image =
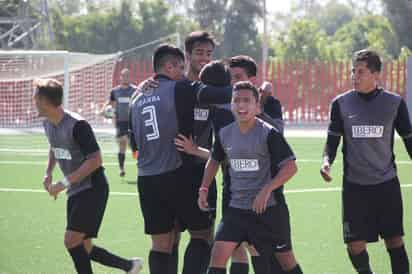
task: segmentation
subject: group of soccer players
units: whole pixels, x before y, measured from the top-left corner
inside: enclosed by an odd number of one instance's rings
[[[130,144],[133,151],[138,151],[138,174],[137,185],[146,234],[150,235],[152,242],[148,263],[151,274],[177,274],[180,233],[189,231],[190,240],[184,253],[183,274],[226,273],[227,262],[231,258],[230,274],[249,273],[248,256],[249,252],[255,273],[304,273],[293,254],[288,206],[283,191],[283,186],[297,171],[295,155],[283,135],[283,123],[280,102],[271,95],[271,84],[266,82],[260,88],[256,87],[257,65],[249,56],[235,56],[226,61],[212,61],[215,42],[210,33],[199,31],[190,34],[185,41],[185,53],[172,44],[160,45],[153,54],[154,76],[140,84],[135,94],[130,98],[128,70],[122,71],[122,86],[112,92],[110,100],[118,108],[119,122],[130,131]],[[377,241],[379,236],[383,237],[389,253],[393,274],[409,274],[409,261],[403,241],[403,213],[400,186],[396,173],[393,150],[394,130],[402,137],[408,152],[412,158],[412,128],[405,102],[401,97],[380,88],[378,84],[381,61],[374,51],[364,50],[354,54],[352,76],[354,89],[339,96],[332,102],[331,117],[321,170],[322,177],[327,181],[331,180],[330,171],[341,136],[343,136],[344,172],[343,183],[343,230],[350,260],[358,274],[372,273],[366,248],[367,242]],[[45,117],[44,127],[50,146],[49,159],[43,186],[54,197],[66,189],[69,196],[67,207],[67,221],[65,243],[78,273],[92,273],[90,260],[138,274],[143,264],[139,259],[126,260],[92,244],[91,238],[96,237],[106,205],[108,190],[99,149],[92,130],[88,123],[78,115],[62,108],[62,88],[58,81],[48,79],[37,82],[34,97],[39,114]],[[223,173],[222,219],[215,232],[216,202],[217,195],[215,177],[220,165]],[[52,172],[57,160],[65,178],[52,184]],[[124,147],[121,143],[119,155],[120,175],[124,175]],[[120,109],[126,101],[131,103],[127,118]]]

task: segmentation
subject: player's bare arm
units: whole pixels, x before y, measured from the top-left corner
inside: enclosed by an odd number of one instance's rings
[[[46,171],[43,180],[43,185],[46,191],[48,191],[49,185],[53,184],[52,183],[52,176],[54,168],[56,164],[56,159],[55,159],[53,151],[49,147],[48,161]]]
[[[199,193],[198,204],[201,210],[208,210],[208,204],[207,200],[208,196],[208,189],[217,173],[219,166],[219,162],[213,159],[209,159],[206,164],[201,186],[199,189]]]
[[[78,183],[79,182],[86,177],[90,175],[102,165],[102,160],[100,151],[91,154],[87,156],[87,158],[79,168],[69,175],[60,181],[56,183],[49,186],[49,193],[56,198],[59,193],[67,188],[69,185]]]
[[[253,205],[253,209],[257,214],[261,214],[265,211],[267,207],[267,203],[272,192],[282,186],[292,178],[296,174],[297,170],[296,160],[288,160],[282,165],[278,173],[269,184],[265,185],[258,194],[255,199]]]

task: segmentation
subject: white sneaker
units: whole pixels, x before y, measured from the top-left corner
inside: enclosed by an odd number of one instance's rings
[[[135,257],[137,258],[132,258],[132,266],[131,270],[126,273],[128,274],[138,274],[142,268],[143,266],[143,259],[141,258],[139,258]]]

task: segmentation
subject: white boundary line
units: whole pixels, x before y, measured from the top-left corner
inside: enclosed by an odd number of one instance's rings
[[[47,160],[48,159],[41,159],[43,160],[33,161],[16,161],[0,160],[0,166],[1,164],[16,165],[45,165]],[[321,160],[311,159],[297,159],[298,164],[299,163],[319,163],[319,167],[321,163]],[[399,160],[394,162],[398,165],[412,165],[412,161],[403,161]],[[118,163],[117,162],[113,162],[103,161],[103,165],[106,166],[111,166],[118,165]],[[136,162],[134,161],[126,161],[126,164],[136,164]],[[341,160],[336,160],[335,163],[337,163],[341,162]]]
[[[292,193],[308,193],[329,192],[336,192],[341,191],[342,187],[329,187],[327,188],[317,188],[297,189],[285,190],[285,194]],[[0,192],[14,192],[35,193],[45,193],[45,189],[31,189],[9,188],[0,188]],[[116,192],[112,191],[111,190],[110,195],[115,196],[138,196],[137,192]],[[402,189],[403,188],[412,188],[412,184],[401,184]]]

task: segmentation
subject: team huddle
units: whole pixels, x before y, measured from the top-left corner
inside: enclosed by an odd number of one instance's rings
[[[128,69],[121,72],[121,84],[112,90],[108,103],[115,108],[115,122],[119,147],[118,159],[121,177],[125,175],[125,152],[128,140],[137,158],[138,177],[137,186],[145,233],[151,236],[152,244],[148,257],[148,266],[150,274],[178,274],[178,255],[181,233],[188,232],[190,237],[184,253],[183,274],[222,274],[227,272],[227,265],[230,260],[229,274],[249,273],[249,256],[255,274],[296,274],[304,272],[293,254],[290,215],[283,187],[297,172],[296,156],[283,134],[282,106],[272,94],[272,86],[268,81],[257,87],[257,64],[251,57],[240,55],[221,61],[212,61],[215,39],[207,32],[198,31],[190,34],[185,41],[185,52],[170,44],[160,45],[153,53],[154,76],[135,86],[130,83]],[[383,238],[389,255],[393,274],[409,274],[409,262],[403,239],[403,210],[401,193],[394,160],[393,144],[395,129],[401,137],[412,159],[412,128],[406,103],[401,97],[379,87],[378,82],[382,64],[378,54],[370,50],[361,50],[354,54],[352,68],[353,89],[336,97],[332,102],[329,128],[320,173],[325,182],[332,180],[330,173],[342,135],[344,165],[342,198],[344,239],[350,260],[356,272],[362,274],[372,274],[366,244]],[[102,162],[100,149],[89,123],[77,114],[62,108],[62,85],[52,78],[37,81],[34,98],[39,114],[45,117],[44,127],[50,146],[48,163],[43,183],[46,191],[55,198],[64,190],[68,190],[67,223],[64,243],[72,259],[77,273],[92,273],[91,260],[129,273],[139,273],[143,264],[140,258],[125,259],[91,242],[97,236],[106,206],[109,190]],[[222,172],[222,219],[216,226],[217,190],[215,177],[220,167]],[[53,184],[52,173],[57,161],[65,177]]]

